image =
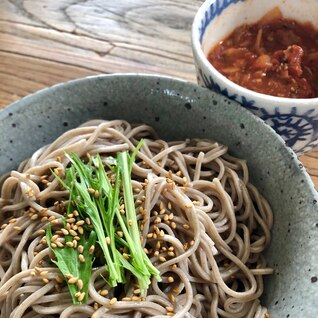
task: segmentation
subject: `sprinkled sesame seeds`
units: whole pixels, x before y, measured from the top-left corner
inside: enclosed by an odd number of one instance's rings
[[[100,295],[103,296],[107,296],[109,293],[110,292],[106,289],[104,289],[100,291]]]
[[[74,284],[79,281],[77,280],[80,278],[76,277],[73,277],[69,279],[68,282],[70,284]]]
[[[174,278],[171,276],[168,277],[168,282],[171,283],[175,282],[174,281]]]
[[[83,301],[85,297],[85,292],[82,292],[78,298],[77,298],[79,302]]]
[[[110,300],[110,305],[112,305],[116,303],[117,301],[117,297],[116,299],[115,297]]]
[[[149,250],[146,248],[144,248],[144,252],[147,254],[149,254]]]
[[[84,231],[83,227],[79,226],[78,225],[78,230],[79,234],[83,235],[84,233]]]
[[[46,216],[45,216],[41,218],[41,222],[43,223],[48,221],[48,217]]]
[[[74,237],[75,236],[77,236],[77,232],[72,229],[70,231],[69,229],[69,233]]]
[[[61,230],[64,235],[68,235],[69,233],[69,231],[63,228]]]
[[[82,290],[84,285],[82,280],[80,278],[77,282],[78,289],[81,290]]]
[[[59,237],[58,235],[53,235],[51,239],[51,242],[55,242]]]
[[[111,244],[111,240],[110,237],[106,237],[105,239],[107,244],[110,245]]]
[[[46,237],[42,237],[41,241],[40,242],[41,244],[46,245],[47,244]]]
[[[159,259],[161,262],[166,262],[166,258],[162,256],[160,256]]]
[[[93,244],[89,249],[89,254],[92,255],[95,249],[95,247]]]
[[[82,253],[81,255],[80,253],[79,258],[80,262],[84,263],[85,262],[85,258]]]
[[[56,276],[55,279],[57,283],[62,283],[63,282],[63,278],[60,276]]]
[[[125,259],[128,260],[129,259],[129,255],[126,253],[124,253],[122,254]]]
[[[43,271],[42,270],[40,267],[36,266],[34,268],[37,273],[39,274]]]
[[[94,194],[95,193],[95,189],[91,188],[88,188],[87,190],[90,194]]]
[[[156,218],[153,223],[156,224],[162,223],[161,222],[161,218],[160,217],[156,217]]]
[[[175,296],[173,294],[169,294],[169,296],[168,297],[171,302],[175,302]]]

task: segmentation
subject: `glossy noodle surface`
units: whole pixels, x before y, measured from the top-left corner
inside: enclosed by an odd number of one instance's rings
[[[246,317],[266,318],[267,310],[260,303],[259,298],[263,291],[263,276],[272,273],[262,254],[271,241],[272,213],[269,204],[249,181],[246,161],[229,156],[227,147],[214,141],[197,139],[169,142],[160,139],[151,127],[144,125],[133,125],[121,120],[108,121],[94,120],[64,134],[51,144],[39,149],[16,170],[0,179],[0,318],[81,317],[130,317],[134,318],[151,317],[227,317],[231,318]],[[56,168],[62,178],[69,161],[65,153],[74,152],[84,160],[89,155],[101,154],[102,159],[125,150],[133,151],[142,137],[144,141],[132,170],[133,189],[136,211],[140,226],[141,242],[151,261],[160,272],[162,283],[153,279],[145,297],[140,297],[134,276],[127,276],[126,283],[113,288],[109,287],[103,277],[108,277],[104,264],[94,264],[88,291],[89,295],[87,304],[74,306],[66,284],[57,266],[50,260],[55,257],[45,241],[45,230],[49,222],[53,229],[61,226],[61,218],[66,212],[68,194],[51,172]]]

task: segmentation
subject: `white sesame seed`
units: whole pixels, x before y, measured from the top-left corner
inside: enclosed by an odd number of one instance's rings
[[[100,295],[103,296],[104,296],[108,295],[109,291],[106,289],[104,289],[100,291]]]
[[[68,235],[69,233],[69,231],[63,228],[61,230],[64,235]]]
[[[55,242],[59,237],[58,235],[53,235],[51,239],[51,242]]]
[[[80,278],[77,282],[78,287],[81,291],[83,288],[83,282]]]
[[[168,282],[171,283],[175,282],[174,281],[174,278],[171,276],[168,277]]]
[[[78,281],[78,277],[73,277],[69,279],[68,282],[70,284],[74,284]]]
[[[77,298],[79,302],[83,301],[83,300],[85,297],[85,292],[82,292],[78,298]]]
[[[112,305],[116,303],[117,301],[117,297],[116,299],[115,297],[110,300],[110,305]]]
[[[92,255],[94,253],[95,247],[93,244],[89,249],[89,254]]]

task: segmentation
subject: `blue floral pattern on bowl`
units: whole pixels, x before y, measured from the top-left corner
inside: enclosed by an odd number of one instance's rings
[[[221,88],[219,84],[214,81],[211,76],[204,73],[202,69],[198,69],[198,81],[206,87],[216,92],[224,95],[231,99],[239,102],[243,106],[265,121],[269,125],[285,140],[287,146],[293,148],[296,152],[301,153],[308,151],[318,144],[318,119],[316,114],[315,116],[315,109],[310,109],[303,113],[297,113],[297,107],[292,107],[290,112],[286,113],[282,112],[278,106],[274,108],[273,112],[270,112],[262,107],[257,107],[254,100],[249,100],[245,97],[237,94],[230,94],[227,88]],[[297,143],[302,143],[302,147],[297,147]]]
[[[216,0],[215,2],[211,4],[208,11],[205,12],[205,17],[201,21],[201,25],[199,29],[199,38],[201,45],[202,43],[203,37],[206,30],[206,29],[212,20],[213,20],[218,16],[228,7],[232,4],[236,4],[237,3],[246,0]]]

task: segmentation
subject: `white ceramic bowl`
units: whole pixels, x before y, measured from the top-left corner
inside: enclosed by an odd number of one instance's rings
[[[203,85],[230,98],[235,100],[261,118],[274,129],[297,154],[301,154],[310,150],[318,145],[318,98],[304,99],[296,99],[277,97],[261,94],[244,88],[229,80],[215,69],[206,58],[211,48],[228,35],[237,27],[245,23],[249,24],[257,22],[269,11],[275,7],[279,7],[284,17],[302,22],[311,21],[316,28],[318,28],[318,0],[210,0],[206,0],[195,15],[192,30],[192,44],[199,85]]]

